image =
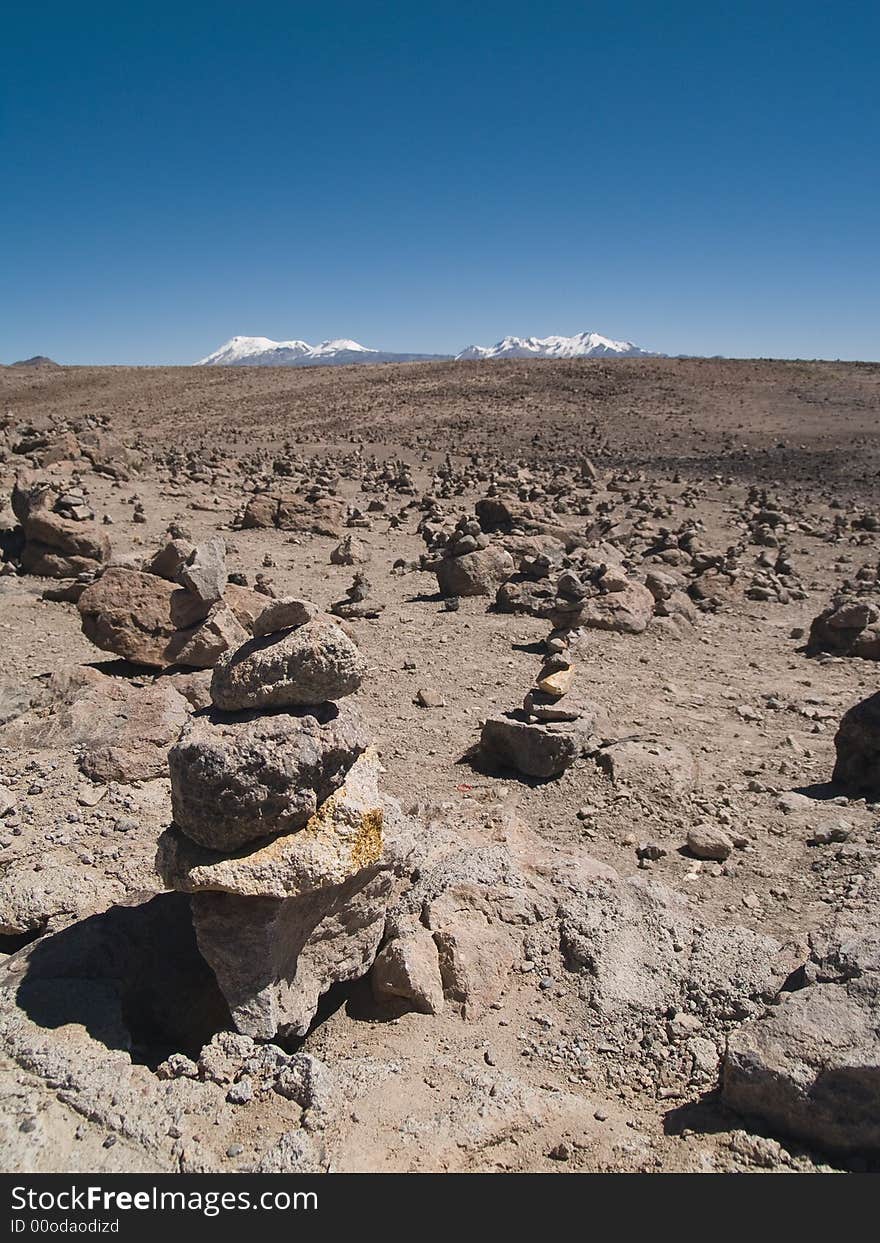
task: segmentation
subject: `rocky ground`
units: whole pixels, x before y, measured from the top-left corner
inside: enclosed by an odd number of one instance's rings
[[[874,1169],[880,1147],[880,919],[880,709],[871,701],[880,649],[880,366],[851,364],[637,360],[308,369],[1,369],[0,513],[0,938],[7,957],[0,976],[0,1148],[4,1170],[791,1170]],[[384,837],[361,832],[377,813]]]

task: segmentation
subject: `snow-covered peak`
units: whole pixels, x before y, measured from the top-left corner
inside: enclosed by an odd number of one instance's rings
[[[449,358],[449,355],[401,354],[368,348],[353,340],[344,338],[331,339],[314,346],[303,340],[276,341],[265,337],[235,336],[214,352],[199,360],[198,366],[297,366],[410,361]],[[594,332],[583,332],[572,336],[524,337],[508,336],[490,346],[471,345],[456,355],[457,359],[554,358],[601,357],[631,357],[650,356],[651,352],[640,348],[629,341],[615,340]]]
[[[287,364],[299,360],[307,361],[314,360],[331,361],[339,355],[358,354],[373,354],[378,353],[350,339],[337,339],[325,341],[315,347],[302,340],[277,341],[264,337],[234,336],[217,350],[198,361],[195,365],[233,365],[250,362],[271,363],[276,361]]]
[[[309,353],[312,347],[306,342],[298,340],[279,342],[263,337],[234,336],[217,350],[198,361],[197,365],[229,365],[271,351],[279,349],[290,350],[293,354],[304,355]]]
[[[614,340],[594,332],[582,332],[570,337],[560,336],[549,336],[544,338],[507,336],[492,346],[471,345],[457,355],[457,359],[483,359],[539,357],[550,358],[643,356],[649,353],[631,342]]]
[[[311,357],[321,357],[345,352],[366,353],[376,353],[377,351],[369,349],[352,340],[346,339],[335,339],[325,341],[316,346],[310,348]]]

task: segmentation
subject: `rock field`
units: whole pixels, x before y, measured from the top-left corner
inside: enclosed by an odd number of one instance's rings
[[[0,1152],[5,1171],[558,1171],[818,1172],[880,1170],[880,364],[652,360],[416,364],[330,369],[0,368]]]

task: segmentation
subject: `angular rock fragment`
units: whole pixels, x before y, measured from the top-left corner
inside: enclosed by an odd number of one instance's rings
[[[880,1150],[880,973],[872,972],[843,984],[819,984],[783,996],[760,1020],[743,1025],[729,1037],[723,1069],[722,1090],[725,1103],[742,1114],[760,1119],[779,1133],[837,1151],[867,1153]]]
[[[200,669],[212,669],[224,653],[238,648],[249,639],[249,632],[242,626],[229,606],[221,601],[211,607],[206,618],[189,633],[177,635],[170,645],[168,651],[175,664]]]
[[[429,1014],[440,1014],[444,1005],[444,988],[437,945],[430,932],[412,919],[407,927],[397,929],[395,934],[388,940],[376,957],[370,976],[373,993],[378,1001],[402,1000],[410,1003],[415,1010]]]
[[[222,537],[215,537],[197,546],[178,570],[178,581],[204,605],[205,613],[222,598],[227,584],[226,555],[226,546]]]
[[[572,732],[542,724],[534,724],[507,717],[488,718],[482,728],[480,743],[483,754],[491,760],[515,769],[525,775],[541,779],[547,779],[558,776],[580,756],[582,749],[580,738]]]

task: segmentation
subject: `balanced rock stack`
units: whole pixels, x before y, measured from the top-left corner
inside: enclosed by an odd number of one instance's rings
[[[265,595],[228,582],[225,542],[218,536],[196,546],[183,539],[171,539],[140,569],[111,565],[78,599],[83,631],[96,646],[133,663],[158,668],[176,665],[203,669],[212,668],[223,653],[241,646],[253,631],[253,622],[266,605]]]
[[[371,589],[371,585],[363,571],[357,571],[354,576],[352,584],[346,591],[346,597],[331,605],[330,612],[334,615],[348,620],[375,619],[384,609],[385,605],[368,599]]]
[[[25,572],[52,578],[85,578],[93,576],[110,557],[110,547],[108,539],[94,521],[94,515],[82,495],[73,490],[65,493],[54,485],[25,473],[17,478],[12,496],[12,509],[23,530],[24,542],[21,553],[21,567]]]
[[[515,572],[515,564],[509,552],[499,545],[492,545],[488,536],[483,532],[479,520],[463,517],[457,524],[444,548],[442,557],[433,564],[441,594],[448,597],[491,595]]]
[[[190,893],[198,944],[228,1002],[237,1031],[256,1038],[306,1033],[320,997],[335,982],[359,977],[369,971],[383,936],[387,903],[394,895],[406,852],[406,823],[396,803],[378,793],[379,764],[356,708],[345,699],[361,685],[366,663],[354,643],[331,619],[304,600],[273,600],[254,623],[255,637],[217,661],[211,684],[212,707],[191,718],[169,755],[174,823],[161,837],[157,864],[168,888]]]
[[[487,758],[530,777],[546,779],[558,776],[584,753],[586,740],[594,733],[597,722],[597,711],[589,701],[570,692],[576,674],[564,639],[554,634],[548,642],[549,653],[532,689],[524,696],[523,711],[486,719],[481,732],[481,750]]]

